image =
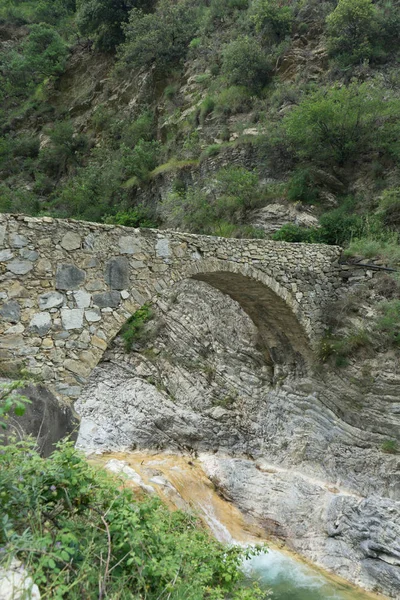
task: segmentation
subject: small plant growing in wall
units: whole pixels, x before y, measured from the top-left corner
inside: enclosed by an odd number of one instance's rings
[[[397,454],[399,451],[399,446],[396,440],[386,440],[382,443],[381,448],[381,449],[384,453],[391,454]]]
[[[131,352],[134,342],[140,342],[144,341],[145,335],[145,324],[153,318],[153,312],[150,306],[146,303],[131,316],[121,330],[121,335],[124,341],[126,352]]]

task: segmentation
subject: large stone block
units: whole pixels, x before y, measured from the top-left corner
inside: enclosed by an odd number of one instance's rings
[[[58,308],[64,304],[65,298],[63,294],[59,292],[52,291],[41,295],[39,298],[39,308],[42,310],[49,310],[53,308]]]
[[[129,275],[130,266],[129,265],[129,261],[124,257],[117,257],[108,261],[106,265],[105,274],[105,280],[112,290],[121,290],[126,289],[129,285],[130,278]]]
[[[52,322],[50,314],[46,312],[35,313],[32,318],[29,325],[31,331],[36,334],[42,337],[46,335],[49,331],[52,325]]]
[[[84,282],[86,277],[86,273],[82,270],[71,264],[62,264],[58,266],[56,276],[56,288],[63,290],[74,290],[79,288]]]
[[[83,323],[84,309],[73,309],[63,308],[61,311],[61,316],[62,324],[63,328],[67,330],[76,329],[80,329],[83,327]]]
[[[79,234],[72,232],[67,232],[63,237],[61,241],[61,247],[69,251],[75,250],[81,248],[82,242],[81,237]]]
[[[106,308],[108,307],[115,308],[119,306],[121,299],[120,293],[116,291],[109,292],[105,292],[97,294],[94,294],[93,299],[94,304],[101,308]]]
[[[20,319],[21,315],[20,307],[17,301],[10,301],[3,305],[0,311],[0,315],[4,321],[12,323],[18,323]]]
[[[24,275],[31,271],[33,269],[33,265],[31,261],[21,260],[15,259],[8,264],[7,267],[8,270],[17,275]]]

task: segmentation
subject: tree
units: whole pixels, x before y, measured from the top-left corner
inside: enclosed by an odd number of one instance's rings
[[[263,87],[269,80],[271,73],[271,67],[268,62],[256,39],[245,36],[237,39],[226,45],[223,52],[222,72],[226,77],[230,85],[238,85],[248,87],[256,91]]]
[[[257,32],[262,34],[265,41],[280,41],[291,33],[294,19],[293,9],[288,3],[276,2],[276,0],[255,0],[252,4],[251,8],[250,19],[255,26]]]
[[[339,0],[337,7],[327,18],[327,29],[330,55],[336,56],[343,64],[356,64],[366,59],[370,59],[377,50],[380,36],[379,17],[378,10],[371,0]]]
[[[105,51],[113,51],[124,39],[123,24],[128,21],[129,12],[134,8],[151,8],[153,0],[122,0],[77,0],[77,24],[80,32],[85,35],[92,36],[96,46]]]
[[[330,161],[342,166],[348,159],[353,159],[374,150],[398,154],[398,137],[400,121],[400,101],[390,96],[370,83],[358,84],[354,82],[348,86],[335,86],[327,90],[319,90],[309,95],[283,119],[282,126],[299,157],[310,159],[317,162]]]
[[[167,0],[162,0],[157,6],[156,13],[148,14],[136,8],[131,11],[128,22],[124,27],[126,40],[121,49],[120,58],[120,64],[136,68],[148,67],[154,64],[158,72],[164,73],[178,64],[186,55],[189,43],[195,34],[197,29],[199,10],[190,0],[186,0],[173,4]]]

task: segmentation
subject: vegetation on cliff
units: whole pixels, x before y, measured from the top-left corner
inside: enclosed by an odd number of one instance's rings
[[[276,239],[344,244],[354,254],[373,247],[386,258],[398,245],[399,184],[400,82],[398,75],[400,12],[398,3],[385,0],[216,0],[196,2],[189,0],[56,0],[5,2],[0,12],[2,95],[0,151],[1,165],[0,210],[148,226],[166,225],[215,235],[257,237],[265,235],[262,228],[253,226],[253,212],[273,202],[294,203],[298,210],[311,210],[320,218],[321,228],[308,229],[293,223],[276,232]],[[86,79],[76,75],[86,69]],[[101,74],[91,79],[91,69]],[[83,90],[74,82],[77,76]]]

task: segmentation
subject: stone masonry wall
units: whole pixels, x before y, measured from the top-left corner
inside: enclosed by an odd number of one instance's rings
[[[107,346],[133,312],[179,280],[192,277],[203,279],[238,300],[258,326],[276,323],[298,352],[315,341],[324,329],[323,314],[324,306],[342,285],[342,268],[338,263],[341,248],[321,245],[292,244],[259,240],[241,240],[193,235],[178,232],[136,229],[83,222],[9,215],[0,215],[0,366],[19,365],[40,376],[61,397],[76,398]]]

